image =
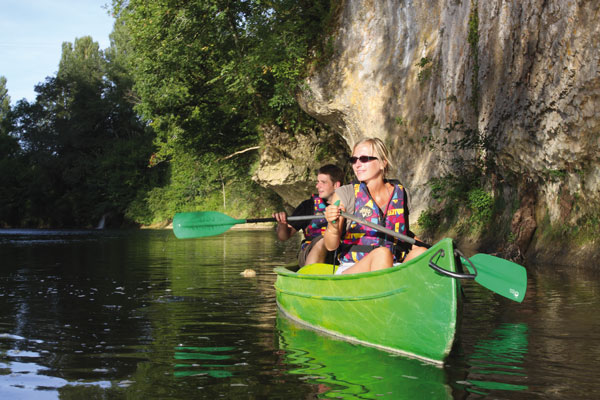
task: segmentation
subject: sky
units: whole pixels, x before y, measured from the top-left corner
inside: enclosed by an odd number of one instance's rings
[[[56,75],[61,55],[63,42],[74,42],[77,37],[90,36],[99,44],[100,49],[107,49],[110,44],[109,35],[112,31],[114,20],[107,12],[110,0],[0,0],[0,75],[8,79],[6,84],[12,105],[24,98],[31,102],[35,100],[34,85],[44,82],[46,77]]]

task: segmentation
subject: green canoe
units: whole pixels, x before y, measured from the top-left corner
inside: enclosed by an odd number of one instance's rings
[[[454,341],[461,301],[460,284],[458,280],[429,268],[431,263],[449,272],[459,272],[454,253],[454,246],[451,239],[443,239],[417,258],[395,267],[373,272],[342,275],[333,275],[333,266],[325,264],[313,264],[295,272],[285,267],[276,268],[277,279],[275,285],[278,306],[287,317],[320,331],[337,336],[346,340],[435,363],[442,363],[451,350]]]

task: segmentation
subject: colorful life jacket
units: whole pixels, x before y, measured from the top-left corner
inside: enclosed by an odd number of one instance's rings
[[[313,219],[309,224],[304,230],[304,234],[305,238],[302,246],[303,248],[311,242],[315,238],[321,235],[325,232],[327,225],[327,221],[324,219]],[[327,205],[325,201],[317,195],[312,195],[314,206],[314,215],[320,214],[324,214]]]
[[[406,235],[408,230],[406,225],[404,188],[398,183],[394,183],[394,190],[385,215],[384,215],[370,195],[365,183],[354,184],[355,196],[355,205],[354,214],[360,216],[367,221]],[[352,221],[342,240],[339,258],[341,262],[354,263],[362,259],[365,255],[376,247],[383,246],[389,248],[394,256],[394,262],[402,262],[405,256],[405,252],[396,251],[396,246],[399,242],[398,238],[391,237],[372,228]]]

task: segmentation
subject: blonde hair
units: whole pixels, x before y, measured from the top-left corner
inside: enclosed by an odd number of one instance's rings
[[[384,177],[387,175],[390,169],[393,165],[390,160],[390,156],[389,151],[384,143],[381,139],[377,138],[364,138],[354,145],[353,152],[360,144],[370,144],[374,154],[374,156],[378,157],[381,162],[385,164],[384,171]]]

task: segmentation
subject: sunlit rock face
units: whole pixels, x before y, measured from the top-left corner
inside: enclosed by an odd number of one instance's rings
[[[442,135],[441,128],[457,119],[474,120],[474,113],[469,104],[471,59],[466,36],[470,7],[469,2],[443,1],[351,1],[346,1],[339,20],[339,28],[335,33],[335,50],[328,65],[316,71],[308,80],[308,88],[300,97],[301,106],[310,114],[327,123],[343,136],[350,148],[363,137],[379,137],[387,143],[392,151],[395,167],[392,174],[410,189],[415,205],[424,203],[429,178],[447,171],[449,156],[446,152],[432,152],[422,139],[433,135]],[[422,67],[418,65],[422,59],[427,60]]]
[[[325,131],[310,131],[293,135],[274,126],[266,126],[262,128],[263,136],[263,147],[258,167],[253,176],[253,180],[262,186],[273,189],[283,200],[289,212],[316,191],[317,170],[325,164],[332,164],[337,165],[344,169],[348,155],[348,151],[344,142],[339,136]]]
[[[535,186],[535,197],[526,202],[538,219],[549,215],[551,222],[574,221],[588,208],[592,209],[600,204],[600,132],[597,115],[600,110],[600,76],[598,72],[600,57],[600,2],[559,0],[438,0],[422,1],[346,0],[332,35],[333,50],[326,65],[315,70],[307,80],[307,88],[298,97],[303,109],[338,133],[350,148],[363,137],[380,137],[391,147],[395,164],[393,174],[407,186],[412,195],[413,212],[417,215],[431,203],[428,181],[461,167],[453,163],[459,154],[467,160],[486,157],[496,159],[498,181],[508,186],[514,196],[522,197],[523,188]],[[493,140],[493,151],[469,148],[458,150],[451,145],[466,129]]]

